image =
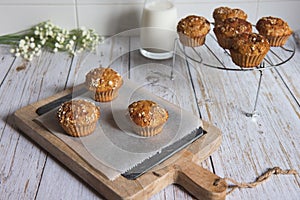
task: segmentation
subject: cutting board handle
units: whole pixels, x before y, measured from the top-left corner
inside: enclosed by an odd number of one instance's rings
[[[203,168],[191,161],[181,162],[173,166],[177,173],[176,180],[175,182],[183,187],[198,199],[209,200],[222,200],[226,198],[226,193],[227,185],[226,181],[221,178],[215,174]]]

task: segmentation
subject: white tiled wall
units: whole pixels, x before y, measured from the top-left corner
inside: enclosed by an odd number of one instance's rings
[[[19,31],[45,20],[50,20],[54,23],[68,29],[83,26],[96,29],[97,32],[102,35],[112,35],[130,29],[138,27],[142,11],[143,0],[0,0],[0,16],[1,22],[0,31],[0,35]],[[179,18],[183,17],[189,14],[196,14],[201,15],[212,21],[212,13],[215,7],[222,6],[237,7],[242,9],[248,14],[250,22],[255,23],[261,17],[270,15],[280,17],[287,21],[294,30],[300,29],[300,19],[298,10],[300,7],[300,0],[246,0],[234,0],[229,2],[224,0],[175,0]]]

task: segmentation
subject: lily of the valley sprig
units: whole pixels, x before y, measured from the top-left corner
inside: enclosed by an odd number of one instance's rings
[[[63,51],[68,52],[73,55],[81,52],[84,50],[93,51],[99,43],[103,41],[103,37],[101,37],[92,29],[81,28],[77,29],[73,29],[69,31],[60,27],[55,25],[49,21],[45,21],[36,25],[29,29],[17,33],[0,36],[0,44],[5,44],[12,45],[11,53],[12,53],[17,57],[21,56],[26,60],[31,61],[35,56],[39,56],[44,48],[53,52]]]

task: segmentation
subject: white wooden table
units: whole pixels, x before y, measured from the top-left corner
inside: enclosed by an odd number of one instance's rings
[[[155,62],[141,56],[137,50],[138,40],[134,37],[118,37],[100,46],[99,55],[95,61],[104,66],[109,65],[123,75],[141,84],[146,84],[150,90],[172,102],[177,104],[219,127],[223,134],[223,140],[220,148],[205,161],[199,164],[215,173],[221,177],[229,177],[241,182],[250,182],[269,168],[276,166],[286,169],[295,169],[300,173],[300,52],[298,47],[294,57],[287,63],[279,67],[264,71],[264,77],[262,83],[257,109],[260,114],[255,120],[245,116],[244,112],[252,111],[259,75],[258,71],[242,72],[232,72],[214,69],[192,62],[187,62],[182,56],[176,61],[175,72],[186,80],[185,84],[176,83],[176,76],[174,84],[166,76],[147,68],[141,66],[146,63]],[[84,73],[95,67],[88,64],[93,62],[85,60],[92,55],[86,53],[73,57],[63,53],[55,53],[45,52],[38,58],[29,63],[24,62],[21,58],[15,58],[9,52],[9,48],[1,45],[0,52],[0,92],[1,102],[0,111],[1,115],[0,128],[0,199],[52,199],[105,199],[85,183],[31,140],[23,135],[21,130],[16,128],[12,115],[17,109],[39,100],[50,96],[84,80]],[[288,175],[273,176],[266,182],[256,188],[248,189],[239,189],[228,195],[227,199],[300,199],[300,176]],[[190,195],[177,186],[171,185],[150,199],[194,199]],[[158,62],[163,68],[172,65],[172,59]],[[221,54],[220,59],[228,59],[227,54]],[[212,47],[218,49],[219,47],[216,42]]]

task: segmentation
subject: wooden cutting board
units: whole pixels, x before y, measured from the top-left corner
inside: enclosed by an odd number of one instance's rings
[[[156,167],[150,171],[144,174],[135,180],[128,180],[122,176],[112,181],[102,175],[81,157],[71,148],[58,138],[33,120],[37,117],[36,110],[40,107],[70,93],[80,89],[82,85],[72,89],[68,89],[55,95],[27,106],[20,109],[14,113],[15,121],[20,130],[34,141],[41,147],[47,151],[107,199],[147,199],[164,188],[171,184],[176,184],[180,185],[184,188],[191,194],[198,199],[225,199],[227,186],[226,182],[216,175],[196,164],[208,158],[214,151],[218,149],[221,143],[221,132],[218,128],[203,120],[203,128],[207,133],[187,147]]]

